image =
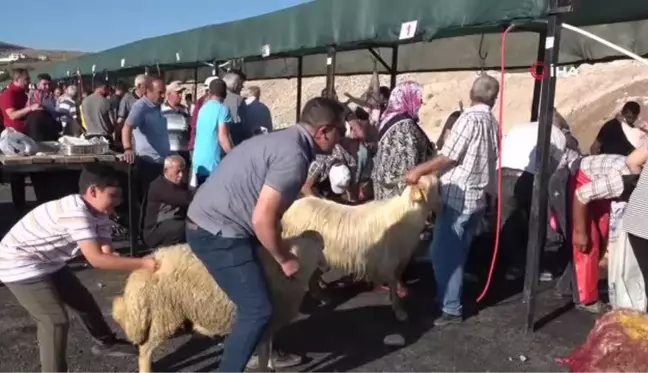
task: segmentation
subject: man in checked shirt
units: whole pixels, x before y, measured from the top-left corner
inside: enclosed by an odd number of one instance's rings
[[[572,287],[575,302],[578,308],[589,312],[598,313],[603,309],[598,296],[598,281],[599,261],[603,254],[608,238],[611,201],[622,196],[625,188],[624,176],[637,174],[636,170],[641,170],[643,165],[633,165],[631,156],[627,157],[619,155],[605,154],[585,156],[571,164],[572,174],[569,186],[572,198],[572,232],[573,258],[575,274],[574,278],[576,285]],[[568,267],[564,280],[571,277],[571,267]]]
[[[434,270],[437,287],[437,297],[442,309],[442,316],[433,322],[437,327],[462,322],[462,306],[461,302],[464,268],[472,241],[485,211],[487,195],[494,184],[498,153],[497,142],[498,123],[491,113],[499,92],[499,84],[496,79],[487,75],[482,75],[475,80],[470,92],[471,107],[464,111],[455,123],[439,155],[417,166],[407,173],[406,180],[408,184],[416,184],[421,176],[433,173],[441,173],[441,194],[444,204],[444,211],[436,217],[432,241],[429,250]]]

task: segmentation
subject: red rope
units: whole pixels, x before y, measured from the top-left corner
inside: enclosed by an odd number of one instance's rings
[[[504,108],[504,95],[505,83],[506,61],[506,40],[508,32],[512,30],[515,26],[511,23],[501,36],[500,61],[501,66],[500,71],[500,93],[499,97],[498,130],[498,147],[499,151],[497,177],[497,196],[495,236],[495,240],[492,259],[486,283],[481,293],[477,299],[477,302],[481,302],[487,293],[489,289],[496,264],[498,254],[500,237],[501,209],[502,179],[502,135]]]

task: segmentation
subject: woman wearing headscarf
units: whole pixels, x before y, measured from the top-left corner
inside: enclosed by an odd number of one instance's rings
[[[378,128],[378,143],[371,176],[373,187],[374,199],[379,200],[400,196],[406,187],[405,176],[412,168],[434,156],[436,152],[433,144],[419,125],[419,111],[422,105],[423,91],[421,85],[412,81],[407,81],[399,84],[395,87],[390,96],[386,107],[381,116]],[[402,298],[407,295],[407,288],[399,281],[398,290],[398,296]]]
[[[405,181],[405,174],[415,166],[427,160],[435,155],[435,148],[419,125],[419,111],[422,105],[423,91],[421,85],[412,81],[407,81],[397,85],[392,92],[386,107],[381,117],[378,129],[378,141],[377,152],[374,158],[374,165],[372,175],[375,200],[386,199],[400,195],[406,187]]]

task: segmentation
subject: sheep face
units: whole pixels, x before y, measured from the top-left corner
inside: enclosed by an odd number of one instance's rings
[[[421,177],[418,183],[409,187],[409,192],[406,188],[406,193],[409,193],[409,197],[411,201],[425,204],[431,208],[437,214],[441,212],[443,206],[440,194],[440,184],[438,178],[434,175],[427,175],[422,177]]]
[[[310,279],[318,268],[325,269],[327,266],[323,250],[324,246],[324,242],[322,237],[319,233],[312,231],[306,231],[300,235],[287,240],[293,254],[297,257],[300,264],[300,271],[295,275],[295,279],[305,291],[307,291]]]

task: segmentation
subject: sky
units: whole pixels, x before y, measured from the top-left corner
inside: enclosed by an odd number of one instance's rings
[[[34,49],[95,52],[145,38],[167,34],[207,25],[216,24],[263,14],[302,3],[306,0],[132,0],[4,0],[2,6],[3,13],[11,17],[2,17],[0,37],[0,42],[15,44]],[[23,14],[26,16],[12,16]]]

